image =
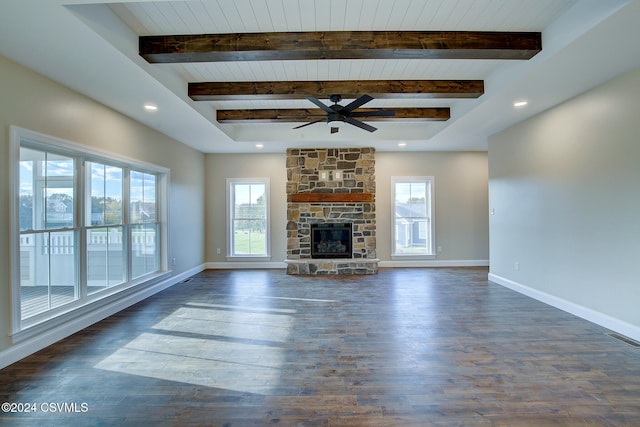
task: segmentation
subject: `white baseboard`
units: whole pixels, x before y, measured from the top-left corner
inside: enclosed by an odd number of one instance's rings
[[[286,262],[260,262],[240,261],[237,262],[212,262],[206,263],[206,269],[286,269]]]
[[[379,261],[379,267],[393,268],[422,267],[466,267],[489,266],[489,260],[408,260],[404,261]],[[206,263],[206,269],[286,269],[287,265],[286,262],[212,262]]]
[[[122,298],[106,304],[66,322],[17,343],[0,353],[0,369],[20,360],[60,340],[147,298],[184,280],[205,269],[205,265],[200,265],[184,272],[170,277],[153,285],[145,287],[136,292],[135,291]]]
[[[395,260],[390,261],[379,261],[379,267],[386,268],[404,268],[437,267],[484,267],[489,266],[489,260],[407,260],[403,261]]]
[[[538,290],[494,274],[489,272],[488,279],[493,282],[549,305],[599,325],[640,342],[640,327],[629,323],[608,315]]]

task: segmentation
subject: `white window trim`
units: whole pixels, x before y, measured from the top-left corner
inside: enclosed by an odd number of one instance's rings
[[[270,202],[271,198],[270,191],[270,178],[226,178],[226,260],[229,261],[271,261],[271,248],[270,239],[271,233],[270,228]],[[261,184],[265,185],[266,203],[266,216],[265,220],[266,224],[266,254],[254,255],[244,255],[240,256],[232,254],[232,210],[233,210],[231,189],[232,185],[237,183],[248,184]]]
[[[170,169],[72,142],[12,125],[10,129],[10,159],[11,169],[10,174],[11,196],[10,212],[11,280],[10,294],[11,304],[11,335],[13,344],[33,337],[85,313],[93,311],[127,297],[130,288],[152,285],[170,275],[168,258],[169,238],[169,217],[168,219]],[[159,262],[159,271],[113,287],[78,302],[66,305],[59,310],[52,310],[41,316],[36,316],[32,319],[21,320],[20,293],[20,270],[19,266],[20,256],[19,195],[20,148],[22,139],[30,140],[35,145],[41,145],[43,149],[52,148],[62,151],[67,151],[75,157],[81,157],[85,161],[96,161],[108,163],[119,163],[144,172],[158,174],[157,190],[158,204],[158,221],[160,225]],[[84,225],[83,206],[77,206],[80,223]],[[84,261],[80,260],[79,269],[84,268]]]
[[[390,204],[391,212],[391,260],[427,260],[436,259],[435,244],[435,180],[434,176],[391,176],[391,202]],[[429,220],[429,228],[431,236],[430,254],[398,254],[394,253],[395,249],[396,231],[395,211],[396,187],[396,183],[409,183],[411,182],[424,182],[428,183],[430,191],[430,210],[431,214]]]

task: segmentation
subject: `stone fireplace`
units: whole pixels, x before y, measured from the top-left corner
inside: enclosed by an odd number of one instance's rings
[[[288,149],[286,162],[287,174],[287,274],[377,274],[378,260],[376,254],[375,173],[375,150],[371,148],[338,148],[334,149]]]

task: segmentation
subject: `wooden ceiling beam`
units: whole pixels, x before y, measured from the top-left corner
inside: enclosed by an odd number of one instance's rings
[[[230,110],[217,110],[217,120],[222,123],[244,123],[248,122],[259,123],[307,122],[326,116],[326,113],[319,109],[252,109]],[[450,109],[445,107],[439,107],[437,108],[385,108],[382,110],[395,110],[395,116],[382,116],[358,117],[358,119],[366,122],[373,121],[396,121],[400,120],[421,121],[447,121],[450,117]],[[356,112],[371,112],[381,110],[373,108],[358,108]]]
[[[139,37],[139,54],[150,63],[187,63],[198,62],[345,59],[509,59],[528,60],[542,50],[541,32],[435,31],[331,31],[327,32],[287,32],[143,36]]]
[[[390,98],[413,99],[438,98],[476,98],[484,94],[484,82],[480,80],[362,80],[358,81],[318,81],[242,82],[201,82],[188,84],[188,94],[190,98],[196,101],[255,100],[292,99],[305,99],[309,97],[315,97],[321,99],[327,99],[334,94],[340,94],[343,99],[354,99],[364,94],[380,99]]]

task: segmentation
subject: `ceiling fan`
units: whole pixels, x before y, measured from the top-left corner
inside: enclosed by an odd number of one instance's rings
[[[379,110],[362,112],[354,111],[366,103],[374,99],[374,98],[368,95],[363,95],[345,106],[342,106],[338,104],[342,99],[341,95],[338,94],[330,96],[330,101],[335,104],[328,106],[313,96],[306,98],[327,113],[324,117],[293,128],[298,129],[319,122],[326,121],[331,127],[331,133],[338,133],[341,123],[347,123],[368,131],[373,132],[378,129],[359,120],[354,117],[387,116],[395,116],[395,110]]]

